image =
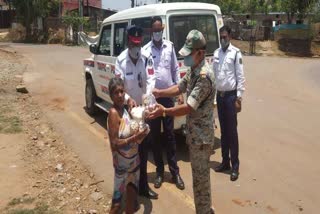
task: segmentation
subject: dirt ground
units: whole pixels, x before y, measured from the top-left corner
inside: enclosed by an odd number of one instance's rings
[[[320,122],[318,118],[320,101],[319,92],[320,68],[320,60],[316,59],[281,57],[243,56],[246,80],[246,90],[243,101],[243,109],[238,118],[238,125],[240,144],[240,178],[235,182],[231,182],[229,172],[223,173],[216,173],[213,169],[221,162],[221,151],[219,142],[220,134],[218,120],[217,122],[215,154],[211,156],[210,161],[211,191],[213,196],[212,201],[218,213],[223,214],[317,214],[320,199],[318,189],[320,178],[319,157],[318,152],[320,148],[319,140],[320,136],[318,129]],[[94,117],[89,116],[84,109],[84,80],[82,74],[83,64],[82,60],[90,55],[88,48],[74,47],[69,47],[58,45],[42,45],[20,44],[6,44],[5,49],[22,54],[28,62],[23,78],[32,97],[31,101],[48,120],[50,129],[57,131],[61,137],[49,137],[57,142],[64,143],[68,150],[74,151],[85,167],[94,173],[94,181],[105,180],[99,186],[106,198],[112,193],[113,185],[113,175],[112,158],[107,135],[106,124],[106,114],[102,113]],[[178,139],[177,150],[177,158],[181,175],[184,179],[186,186],[185,191],[178,190],[170,180],[170,174],[166,165],[165,181],[161,188],[156,190],[159,194],[159,200],[147,200],[140,197],[141,208],[138,213],[158,213],[175,214],[179,212],[186,214],[195,214],[193,199],[192,180],[188,150],[183,141]],[[153,183],[156,173],[152,155],[150,154],[148,165],[149,186],[153,187]],[[36,135],[39,141],[47,142],[51,145],[52,141],[42,140],[41,130],[40,126],[29,133],[26,139],[33,145],[32,137]],[[52,158],[50,167],[55,173],[49,175],[53,178],[56,173],[54,169],[59,162]],[[72,159],[67,159],[63,163],[67,166]],[[37,118],[30,112],[30,120]],[[40,205],[37,209],[44,209]]]
[[[77,155],[68,148],[52,126],[31,96],[27,93],[24,94],[16,92],[16,86],[22,83],[22,74],[27,69],[23,59],[20,55],[10,52],[4,52],[0,50],[0,168],[0,213],[20,214],[21,213],[28,214],[39,213],[37,214],[70,213],[105,213],[109,210],[110,204],[110,197],[102,192],[98,184],[105,181],[97,179],[94,173],[84,167]]]

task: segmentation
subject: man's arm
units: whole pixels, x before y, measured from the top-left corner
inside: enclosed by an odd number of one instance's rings
[[[187,104],[180,105],[170,108],[166,108],[160,104],[157,104],[156,109],[148,115],[148,119],[154,119],[161,116],[174,116],[172,117],[179,116],[183,116],[191,113],[191,111],[193,111],[192,107]]]
[[[245,85],[244,87],[245,80],[244,76],[243,63],[243,58],[241,53],[240,50],[237,54],[235,66],[236,72],[237,89],[237,97],[240,98],[242,97],[243,93],[245,90]]]
[[[180,75],[178,62],[175,51],[174,46],[172,43],[172,47],[171,62],[171,75],[175,84],[178,84],[180,81]],[[178,94],[177,101],[179,105],[185,104],[184,103],[184,98],[182,94],[180,94],[179,96]]]
[[[165,97],[174,97],[179,95],[180,94],[181,94],[180,90],[178,86],[179,85],[174,85],[166,89],[153,89],[152,94],[153,92],[153,94],[156,98]]]
[[[190,114],[193,110],[192,107],[187,104],[182,104],[184,105],[180,105],[170,108],[165,108],[165,114],[169,116],[182,116]]]
[[[164,115],[175,116],[181,116],[189,114],[193,111],[196,111],[202,102],[207,98],[210,93],[212,93],[212,90],[215,90],[209,81],[206,77],[200,77],[196,83],[195,86],[190,94],[187,99],[187,104],[185,104],[177,106],[170,108],[166,108],[159,104],[158,103],[156,108],[153,112],[152,111],[148,117],[149,119],[153,119]]]
[[[180,79],[179,67],[176,55],[173,43],[172,45],[172,49],[171,60],[171,72],[172,78],[174,83],[177,84],[179,83]]]
[[[146,94],[151,94],[153,89],[155,88],[156,77],[155,73],[154,64],[153,62],[152,65],[148,65],[148,61],[150,60],[153,61],[152,56],[152,54],[150,54],[148,58],[144,59],[147,60],[147,61],[145,69],[146,86]]]

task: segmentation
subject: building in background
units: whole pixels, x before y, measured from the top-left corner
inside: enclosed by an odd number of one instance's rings
[[[10,6],[7,0],[0,0],[0,10],[9,10],[10,8]]]
[[[79,8],[79,0],[62,0],[62,14],[64,14],[68,11],[78,10]],[[85,12],[85,8],[89,8],[91,7],[99,9],[103,8],[102,7],[102,0],[82,0],[83,5],[84,9],[84,13]]]
[[[102,0],[82,0],[83,14],[83,16],[94,18],[99,19],[97,20],[102,20],[107,17],[117,12],[117,11],[102,8]],[[79,11],[79,0],[63,0],[61,5],[62,9],[61,12],[63,16],[65,14],[69,11]]]

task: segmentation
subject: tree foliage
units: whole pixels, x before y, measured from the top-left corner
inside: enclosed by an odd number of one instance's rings
[[[229,15],[235,13],[247,13],[252,15],[258,13],[264,13],[266,14],[270,12],[285,12],[288,17],[288,22],[291,24],[293,17],[297,16],[300,20],[301,19],[305,18],[308,13],[313,10],[315,5],[319,5],[320,0],[200,0],[197,2],[202,2],[215,4],[219,5],[221,9],[223,14]],[[162,2],[194,2],[194,0],[166,0]],[[316,13],[319,11],[314,11],[312,12]]]
[[[75,11],[70,12],[68,11],[66,15],[62,17],[62,22],[68,26],[70,26],[72,27],[73,35],[73,40],[74,44],[76,44],[78,35],[78,33],[77,33],[80,28],[81,25],[83,28],[87,28],[89,24],[88,18],[82,17]]]
[[[21,18],[22,22],[22,23],[26,28],[26,33],[27,41],[32,36],[31,33],[31,24],[35,22],[35,21],[38,17],[43,18],[47,17],[50,13],[51,12],[55,10],[59,7],[59,0],[13,0],[11,1],[13,6],[16,10],[17,16]]]
[[[75,30],[78,30],[80,26],[87,25],[88,23],[88,19],[84,17],[82,17],[76,12],[78,11],[73,11],[71,12],[67,12],[67,14],[66,15],[62,17],[62,22],[69,26],[73,26],[71,27]]]
[[[292,19],[296,14],[298,18],[301,19],[305,18],[306,14],[311,11],[316,2],[315,0],[282,0],[281,3],[281,8],[284,13],[285,11],[288,17],[288,23],[292,23]]]

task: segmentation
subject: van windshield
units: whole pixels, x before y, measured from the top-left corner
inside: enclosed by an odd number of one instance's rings
[[[208,56],[213,54],[213,53],[219,46],[218,34],[217,29],[215,15],[187,15],[189,16],[181,15],[174,15],[169,17],[170,40],[174,43],[175,50],[178,58],[180,58],[178,52],[183,46],[187,35],[191,30],[195,29],[199,30],[203,34],[206,39],[207,43],[206,51]]]

